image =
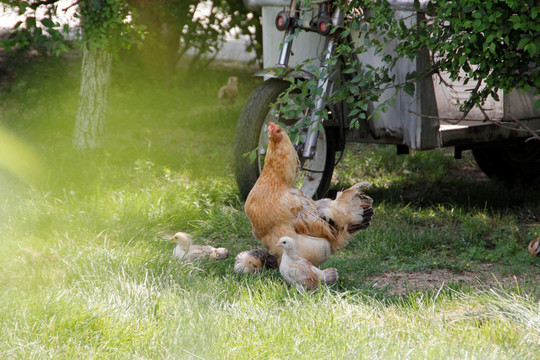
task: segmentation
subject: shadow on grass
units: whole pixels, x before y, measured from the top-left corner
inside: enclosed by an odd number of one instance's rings
[[[540,186],[527,188],[521,186],[509,187],[497,181],[488,181],[476,182],[452,179],[433,181],[420,178],[408,177],[393,181],[389,186],[374,186],[365,191],[380,203],[397,204],[407,204],[418,207],[427,207],[439,204],[451,204],[466,210],[471,209],[501,210],[523,206],[538,205],[540,201]]]

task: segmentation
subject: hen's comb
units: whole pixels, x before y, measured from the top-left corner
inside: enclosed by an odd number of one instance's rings
[[[271,134],[274,132],[277,126],[275,123],[271,122],[269,122],[268,125],[268,133]]]

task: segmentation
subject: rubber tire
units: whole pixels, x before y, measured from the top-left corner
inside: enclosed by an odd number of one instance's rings
[[[527,185],[532,183],[540,177],[540,142],[533,140],[526,142],[523,140],[504,144],[489,145],[473,147],[472,152],[475,159],[481,170],[490,178],[500,180],[510,185],[520,184]]]
[[[260,175],[259,168],[257,161],[251,162],[248,157],[244,155],[259,146],[259,137],[266,118],[270,110],[270,105],[276,102],[278,96],[286,90],[290,84],[289,82],[277,79],[269,79],[258,86],[248,99],[242,110],[237,126],[234,151],[234,170],[237,183],[241,196],[245,200]],[[332,176],[337,145],[335,139],[337,132],[334,128],[325,128],[327,148],[325,167],[325,172],[322,177],[320,184],[317,188],[314,198],[320,198],[324,196],[329,188]]]

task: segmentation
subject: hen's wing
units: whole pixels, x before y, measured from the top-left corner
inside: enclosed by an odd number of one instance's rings
[[[370,224],[371,219],[374,213],[372,206],[373,200],[368,196],[361,193],[360,189],[364,184],[360,183],[355,185],[344,191],[339,193],[335,200],[327,199],[323,199],[316,202],[302,194],[302,192],[291,188],[288,192],[290,207],[294,215],[294,224],[295,233],[328,239],[332,247],[332,253],[346,246],[349,240],[355,232],[367,228]]]
[[[336,229],[327,221],[320,216],[318,212],[316,203],[312,199],[305,196],[301,191],[291,188],[289,193],[294,204],[292,210],[295,215],[295,218],[293,223],[296,233],[318,237],[326,238],[332,242],[336,242]]]

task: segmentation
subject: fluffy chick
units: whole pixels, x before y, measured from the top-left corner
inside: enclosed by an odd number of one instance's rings
[[[254,273],[259,271],[263,269],[263,267],[269,269],[277,269],[278,265],[277,258],[269,253],[268,249],[261,248],[252,250],[244,251],[240,253],[236,256],[235,261],[234,271],[238,273]]]
[[[296,242],[293,238],[285,236],[278,241],[277,246],[283,248],[283,253],[279,269],[285,281],[290,285],[294,284],[299,291],[309,290],[313,290],[317,288],[319,284],[329,284],[337,281],[338,277],[337,269],[333,268],[329,268],[321,270],[316,267],[306,259],[299,256]]]
[[[223,105],[234,105],[236,99],[238,95],[238,86],[237,88],[238,80],[236,76],[229,77],[227,85],[220,88],[218,92],[218,98]]]
[[[531,253],[532,257],[539,256],[540,256],[540,236],[534,240],[529,243],[528,248],[529,252]]]
[[[193,240],[189,234],[182,232],[177,232],[171,240],[177,244],[173,251],[173,256],[181,260],[191,262],[198,260],[203,260],[214,259],[219,260],[226,259],[230,252],[225,248],[217,248],[207,245],[193,245]]]

